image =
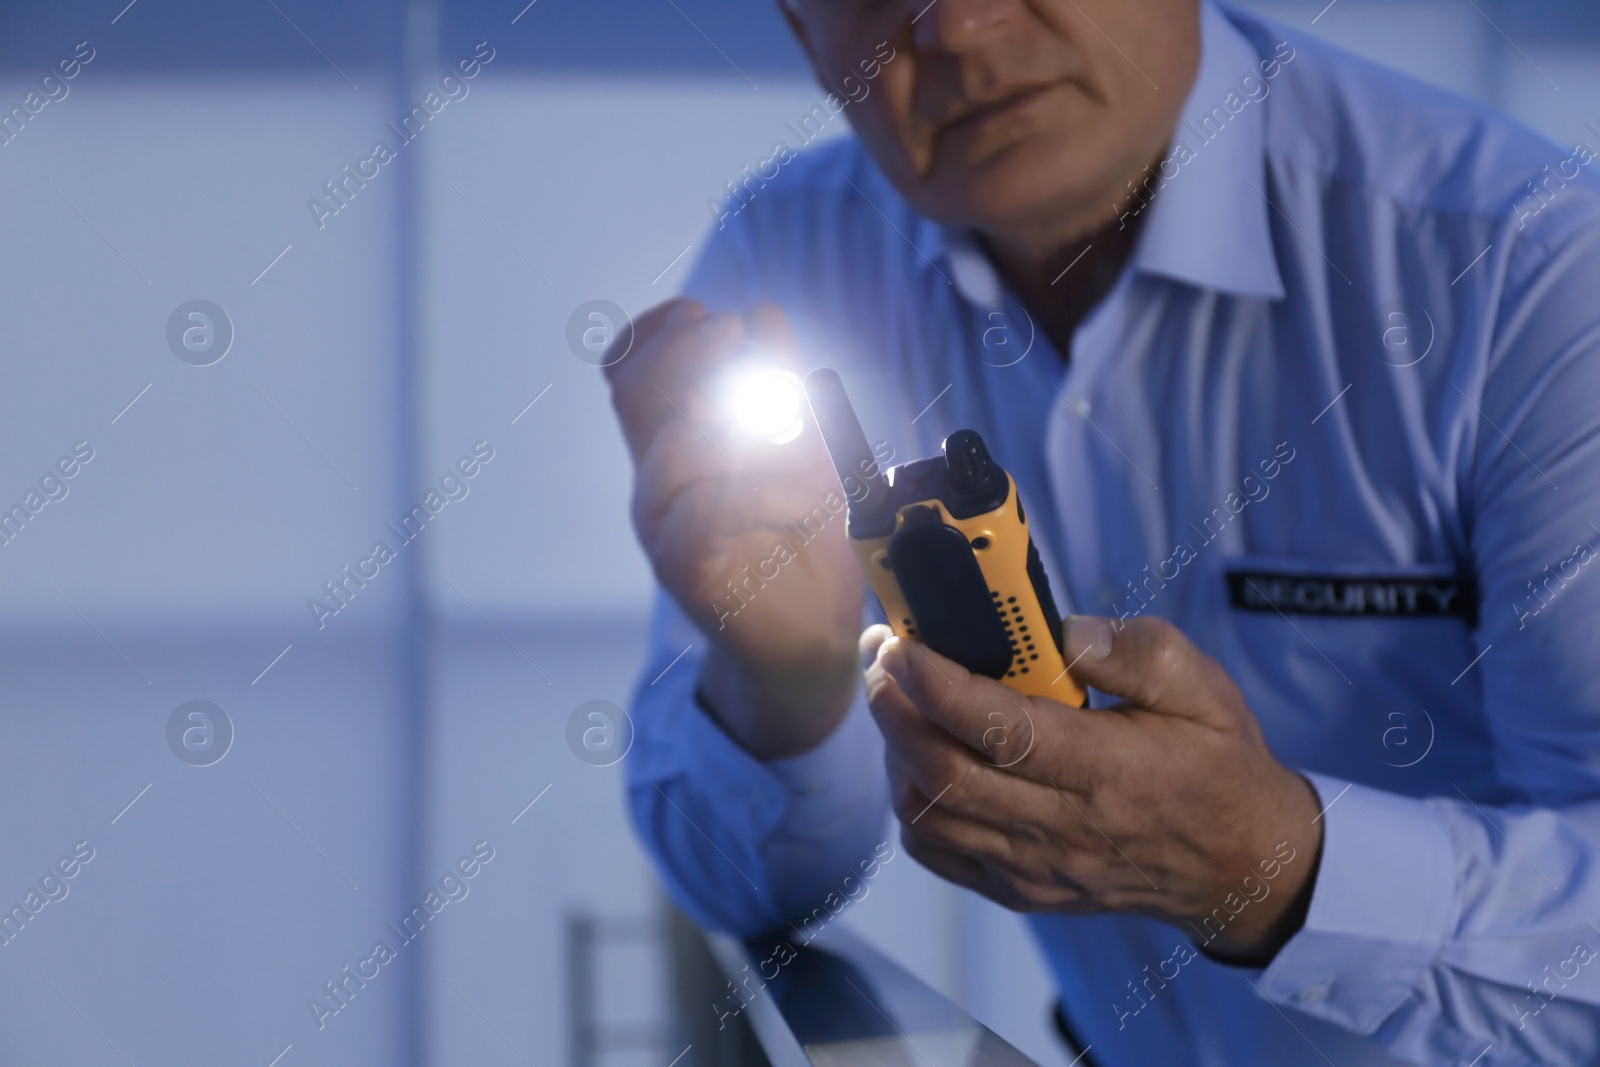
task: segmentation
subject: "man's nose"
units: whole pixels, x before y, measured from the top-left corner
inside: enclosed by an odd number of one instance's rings
[[[959,53],[980,45],[1017,19],[1025,5],[1023,0],[933,0],[915,19],[913,41],[917,50]]]

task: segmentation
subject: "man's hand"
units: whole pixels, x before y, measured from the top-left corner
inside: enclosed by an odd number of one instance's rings
[[[912,856],[937,874],[1019,911],[1132,912],[1166,921],[1198,934],[1212,954],[1242,962],[1266,962],[1300,926],[1322,839],[1318,800],[1308,781],[1275,760],[1239,690],[1221,667],[1170,624],[1158,618],[1138,618],[1118,627],[1104,618],[1070,619],[1065,652],[1079,682],[1123,699],[1115,708],[1091,711],[1020,694],[875,625],[861,637],[870,706],[887,743],[886,759],[905,846]]]
[[[717,371],[735,358],[744,342],[755,342],[773,361],[794,363],[793,342],[785,315],[773,304],[758,305],[744,318],[730,314],[710,315],[694,300],[675,300],[648,310],[614,348],[627,354],[606,366],[613,401],[634,461],[633,521],[657,578],[711,643],[699,682],[722,724],[753,754],[766,759],[802,752],[824,739],[848,709],[861,675],[857,639],[864,600],[851,581],[860,571],[847,542],[839,483],[816,428],[809,423],[799,439],[778,446],[737,432],[711,395]],[[841,511],[823,524],[814,515],[831,516],[823,501],[837,495]],[[787,527],[810,519],[807,541]]]

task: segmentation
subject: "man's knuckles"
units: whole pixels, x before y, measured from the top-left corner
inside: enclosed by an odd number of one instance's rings
[[[703,309],[698,302],[690,299],[678,298],[655,305],[633,320],[619,332],[606,351],[602,370],[607,382],[615,383],[632,368],[624,366],[627,358],[617,359],[615,353],[633,354],[635,348],[644,346],[671,321],[683,314],[703,315]]]
[[[1195,650],[1184,634],[1173,624],[1164,619],[1153,618],[1148,621],[1145,643],[1146,651],[1144,669],[1152,682],[1164,691],[1183,678],[1185,672],[1193,663]]]
[[[1196,706],[1213,703],[1221,685],[1222,691],[1232,690],[1231,680],[1219,683],[1213,662],[1191,642],[1178,627],[1161,617],[1149,616],[1128,621],[1117,631],[1111,655],[1097,661],[1086,660],[1075,672],[1083,682],[1137,705],[1163,712],[1200,710]]]
[[[1100,664],[1110,676],[1104,680],[1115,688],[1109,691],[1142,704],[1152,704],[1173,693],[1174,685],[1181,682],[1188,660],[1189,642],[1173,624],[1159,617],[1143,617],[1129,622],[1125,630],[1117,636],[1112,655]]]

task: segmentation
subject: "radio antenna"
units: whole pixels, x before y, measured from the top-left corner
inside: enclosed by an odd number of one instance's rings
[[[877,536],[866,530],[887,525],[892,533],[893,514],[887,481],[871,448],[838,374],[828,367],[810,372],[804,383],[806,395],[820,432],[846,493],[851,536]],[[853,484],[861,484],[864,490],[859,496],[851,491]]]

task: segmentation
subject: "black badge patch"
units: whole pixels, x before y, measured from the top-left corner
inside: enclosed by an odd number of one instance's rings
[[[1275,613],[1351,617],[1457,617],[1476,625],[1476,600],[1471,582],[1460,577],[1362,576],[1279,572],[1256,570],[1230,570],[1226,572],[1231,604],[1237,609]]]

